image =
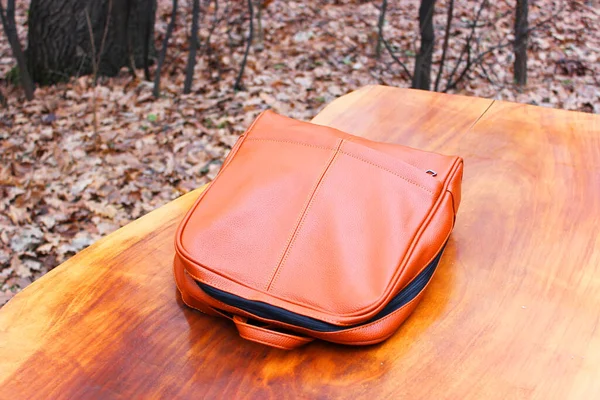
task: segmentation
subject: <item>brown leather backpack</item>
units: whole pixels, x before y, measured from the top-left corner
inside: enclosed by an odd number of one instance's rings
[[[446,156],[393,144],[374,142],[327,127],[296,121],[268,111],[260,115],[231,151],[218,175],[202,194],[180,224],[176,237],[175,278],[184,303],[207,314],[232,319],[243,338],[284,349],[295,348],[316,338],[341,344],[362,345],[380,342],[390,337],[415,308],[436,269],[453,226],[460,201],[463,162],[461,158]]]

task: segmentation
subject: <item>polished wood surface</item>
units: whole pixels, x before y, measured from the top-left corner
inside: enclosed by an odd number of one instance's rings
[[[465,160],[462,202],[455,229],[436,275],[417,310],[390,340],[378,345],[357,348],[316,342],[288,353],[240,339],[232,322],[208,317],[182,306],[172,278],[173,236],[176,225],[199,192],[192,192],[109,235],[29,286],[0,310],[0,398],[242,398],[583,399],[600,398],[600,130],[599,116],[496,101],[384,87],[367,87],[336,100],[313,120],[367,137],[462,156]]]

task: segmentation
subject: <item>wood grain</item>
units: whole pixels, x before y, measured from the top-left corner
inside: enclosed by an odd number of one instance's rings
[[[209,317],[183,307],[172,280],[173,235],[176,225],[199,192],[195,191],[130,224],[88,248],[25,289],[0,310],[0,398],[297,398],[532,399],[599,398],[600,390],[600,238],[600,120],[598,116],[481,99],[381,87],[367,87],[334,101],[314,121],[373,138],[465,157],[463,200],[454,233],[433,281],[417,310],[392,338],[380,345],[356,348],[316,342],[289,353],[242,340],[230,322]]]

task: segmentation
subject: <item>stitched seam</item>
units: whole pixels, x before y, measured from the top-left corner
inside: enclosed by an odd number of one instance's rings
[[[258,339],[252,338],[250,338],[240,333],[240,337],[249,341],[258,343],[283,350],[291,350],[296,347],[287,347],[283,345],[274,344],[269,342]],[[302,343],[305,344],[307,343]],[[300,346],[295,346],[298,347]]]
[[[329,160],[317,183],[312,191],[307,204],[302,212],[290,237],[277,265],[271,275],[271,278],[266,287],[266,291],[269,291],[276,280],[291,251],[299,232],[313,203],[319,188],[321,187],[327,173],[340,152],[340,148],[345,139],[341,139],[331,158]]]
[[[351,137],[346,141],[354,143],[362,147],[367,148],[374,151],[382,154],[386,154],[386,153],[379,150],[377,150],[357,141],[353,140],[353,137]],[[422,167],[415,165],[415,164],[399,158],[402,162],[406,164],[411,166],[420,171],[422,171]]]
[[[340,153],[356,159],[358,160],[379,168],[394,175],[399,177],[404,180],[412,184],[433,195],[434,194],[431,190],[395,172],[382,166],[364,159],[357,156],[348,152],[340,151]]]
[[[422,189],[431,194],[435,194],[432,191],[421,185],[387,168],[380,165],[364,159],[360,157],[350,153],[344,151],[340,151],[340,153],[349,156],[358,160],[374,166],[401,178],[402,179]],[[247,138],[246,141],[258,141],[275,142],[282,143],[295,144],[307,147],[317,148],[329,150],[336,150],[330,147],[313,145],[301,142],[288,140],[284,140],[261,138]],[[402,162],[413,167],[418,170],[420,170],[420,167],[401,159],[398,159]],[[357,144],[366,148],[370,149],[369,147],[357,142],[352,142]]]
[[[286,140],[273,139],[263,138],[248,138],[247,141],[256,141],[271,142],[284,143],[301,145],[307,147],[324,149],[329,150],[335,150],[335,148],[330,148],[332,147],[314,145],[296,141]]]

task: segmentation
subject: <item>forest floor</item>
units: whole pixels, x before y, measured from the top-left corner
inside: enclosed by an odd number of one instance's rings
[[[11,298],[15,293],[97,239],[212,179],[233,143],[257,115],[266,108],[306,121],[337,97],[370,83],[409,88],[410,80],[384,49],[380,58],[375,57],[380,2],[349,0],[313,2],[275,0],[263,11],[264,45],[253,44],[243,79],[244,90],[235,92],[232,88],[243,53],[248,21],[228,32],[228,18],[234,19],[237,11],[230,8],[212,36],[209,56],[204,45],[213,17],[213,2],[201,21],[201,42],[192,95],[182,95],[192,1],[180,1],[177,24],[162,75],[162,96],[156,100],[152,95],[152,84],[130,76],[124,69],[118,77],[101,79],[95,89],[89,76],[77,77],[66,83],[36,89],[35,100],[26,102],[20,89],[10,84],[8,77],[15,64],[6,38],[0,34],[0,89],[9,102],[6,108],[0,108],[0,306]],[[512,85],[512,55],[509,43],[515,14],[507,2],[490,2],[483,11],[472,42],[479,53],[503,44],[485,57],[482,67],[471,72],[451,93],[495,98],[564,109],[600,113],[599,63],[600,45],[600,9],[597,1],[539,0],[530,5],[530,27],[548,21],[532,31],[529,49],[528,84],[523,90]],[[383,32],[397,55],[412,70],[418,43],[418,1],[402,0],[390,3]],[[471,31],[469,24],[479,6],[479,1],[456,1],[448,53],[440,88],[444,88]],[[439,67],[448,0],[438,2],[434,18],[436,34],[433,74]],[[159,49],[170,17],[170,0],[158,0],[156,42]],[[21,42],[26,45],[28,1],[17,1],[17,19]],[[97,99],[98,130],[93,129],[93,96]]]

